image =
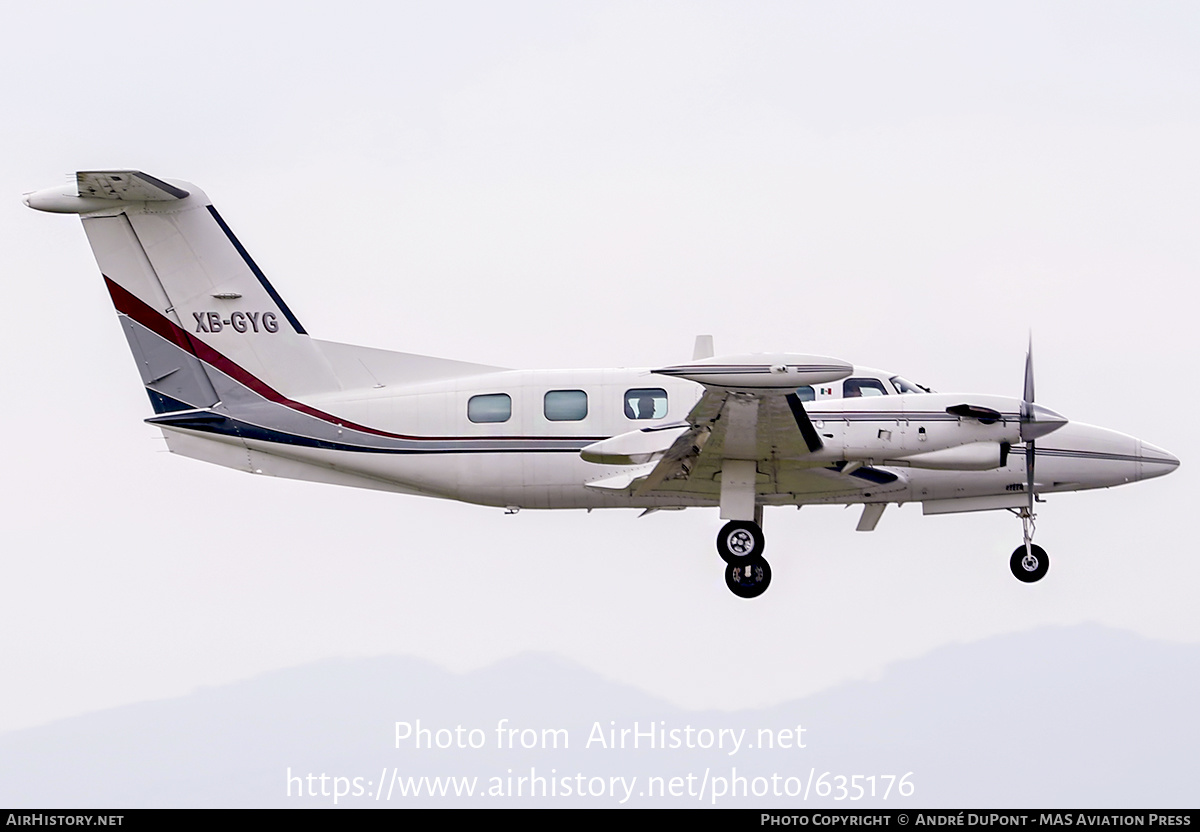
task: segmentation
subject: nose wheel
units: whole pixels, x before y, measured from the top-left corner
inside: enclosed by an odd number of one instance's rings
[[[742,598],[755,598],[765,592],[771,582],[771,568],[762,555],[765,545],[765,539],[759,524],[751,521],[731,521],[723,527],[717,537],[717,552],[726,563],[725,574],[726,583],[731,592]]]
[[[1036,544],[1030,544],[1027,548],[1024,544],[1015,549],[1010,559],[1010,568],[1014,576],[1022,582],[1031,583],[1041,580],[1047,573],[1049,568],[1049,559],[1044,549]]]

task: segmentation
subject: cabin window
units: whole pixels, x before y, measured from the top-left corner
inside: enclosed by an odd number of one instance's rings
[[[586,392],[581,390],[553,390],[546,393],[544,399],[544,414],[546,419],[552,421],[578,421],[586,418],[588,411],[588,401]]]
[[[802,402],[808,402],[815,401],[815,392],[813,387],[809,386],[801,386],[796,389],[795,393],[798,399]]]
[[[850,378],[843,381],[843,398],[859,397],[884,396],[887,392],[882,382],[873,378]]]
[[[467,414],[470,421],[477,423],[494,423],[505,422],[510,419],[512,411],[512,401],[510,395],[501,393],[474,396],[469,399],[467,407]]]
[[[624,413],[627,418],[640,420],[657,419],[663,418],[667,415],[668,404],[666,391],[660,388],[634,388],[626,391],[624,399]]]

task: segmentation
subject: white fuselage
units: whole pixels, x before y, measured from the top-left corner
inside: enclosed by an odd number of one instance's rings
[[[24,203],[37,210],[79,215],[156,414],[149,421],[162,429],[172,451],[254,473],[435,496],[488,505],[525,508],[676,507],[720,504],[725,519],[748,522],[763,504],[922,502],[932,512],[1031,507],[1030,493],[1109,487],[1171,472],[1179,463],[1172,455],[1129,436],[1072,422],[1034,404],[1030,355],[1024,398],[933,393],[892,375],[827,357],[790,354],[712,357],[711,338],[690,364],[656,369],[517,371],[312,339],[202,191],[192,184],[129,171],[78,171],[73,185],[25,194]],[[1035,477],[1030,483],[1024,437],[1036,440]]]
[[[599,464],[582,460],[578,450],[591,443],[641,428],[681,423],[704,390],[698,383],[659,376],[645,369],[501,371],[401,387],[383,386],[308,398],[304,403],[347,420],[409,438],[408,453],[368,453],[340,449],[289,446],[249,437],[219,439],[173,428],[164,428],[174,449],[186,454],[190,446],[179,434],[190,435],[208,445],[216,440],[239,447],[230,457],[233,467],[247,468],[245,448],[252,450],[250,469],[256,473],[295,476],[287,461],[331,471],[329,481],[428,495],[486,505],[534,509],[716,505],[716,499],[679,495],[633,497],[632,489],[612,490],[588,485],[622,475],[631,466]],[[888,387],[885,395],[843,397],[841,383],[816,390],[804,405],[825,446],[802,462],[817,468],[854,460],[900,474],[898,481],[859,493],[770,493],[759,496],[762,504],[928,502],[994,497],[1019,505],[1024,498],[1025,460],[1016,419],[1020,400],[994,396],[895,392],[886,373],[857,367],[853,377],[873,379]],[[1166,473],[1177,463],[1169,454],[1116,431],[1071,422],[1038,441],[1038,492],[1049,492],[1110,487]],[[629,418],[626,391],[658,388],[666,393],[666,409],[649,419]],[[547,394],[558,391],[586,395],[586,414],[567,420],[547,419]],[[510,416],[499,422],[473,422],[467,411],[473,397],[502,396],[511,399]],[[987,426],[976,420],[947,417],[945,407],[969,400],[1012,417]],[[961,447],[994,448],[997,455],[1002,441],[1010,446],[1003,466],[998,459],[983,470],[962,455]]]

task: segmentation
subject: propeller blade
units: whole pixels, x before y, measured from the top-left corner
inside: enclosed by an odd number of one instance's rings
[[[1032,334],[1030,331],[1025,367],[1025,373],[1023,399],[1026,403],[1031,404],[1035,401],[1034,386],[1034,378],[1032,352]]]
[[[1030,332],[1026,358],[1023,397],[1020,408],[1020,437],[1027,442],[1045,435],[1066,424],[1068,420],[1053,410],[1034,404],[1035,387],[1032,352],[1032,333]]]
[[[1026,489],[1029,515],[1033,515],[1035,504],[1035,496],[1034,492],[1036,453],[1034,439],[1037,434],[1035,420],[1036,416],[1034,404],[1035,390],[1032,351],[1032,332],[1030,329],[1026,356],[1023,395],[1021,406],[1021,436],[1025,440],[1026,468],[1027,478]],[[1028,552],[1028,540],[1026,547]]]
[[[1026,489],[1030,514],[1033,515],[1035,498],[1034,492],[1035,472],[1035,463],[1036,457],[1035,444],[1033,440],[1027,440],[1025,449],[1027,478]]]

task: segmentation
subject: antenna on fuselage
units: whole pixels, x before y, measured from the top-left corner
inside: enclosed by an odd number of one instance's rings
[[[712,335],[697,335],[695,341],[693,355],[693,360],[700,360],[714,357],[714,344]]]

